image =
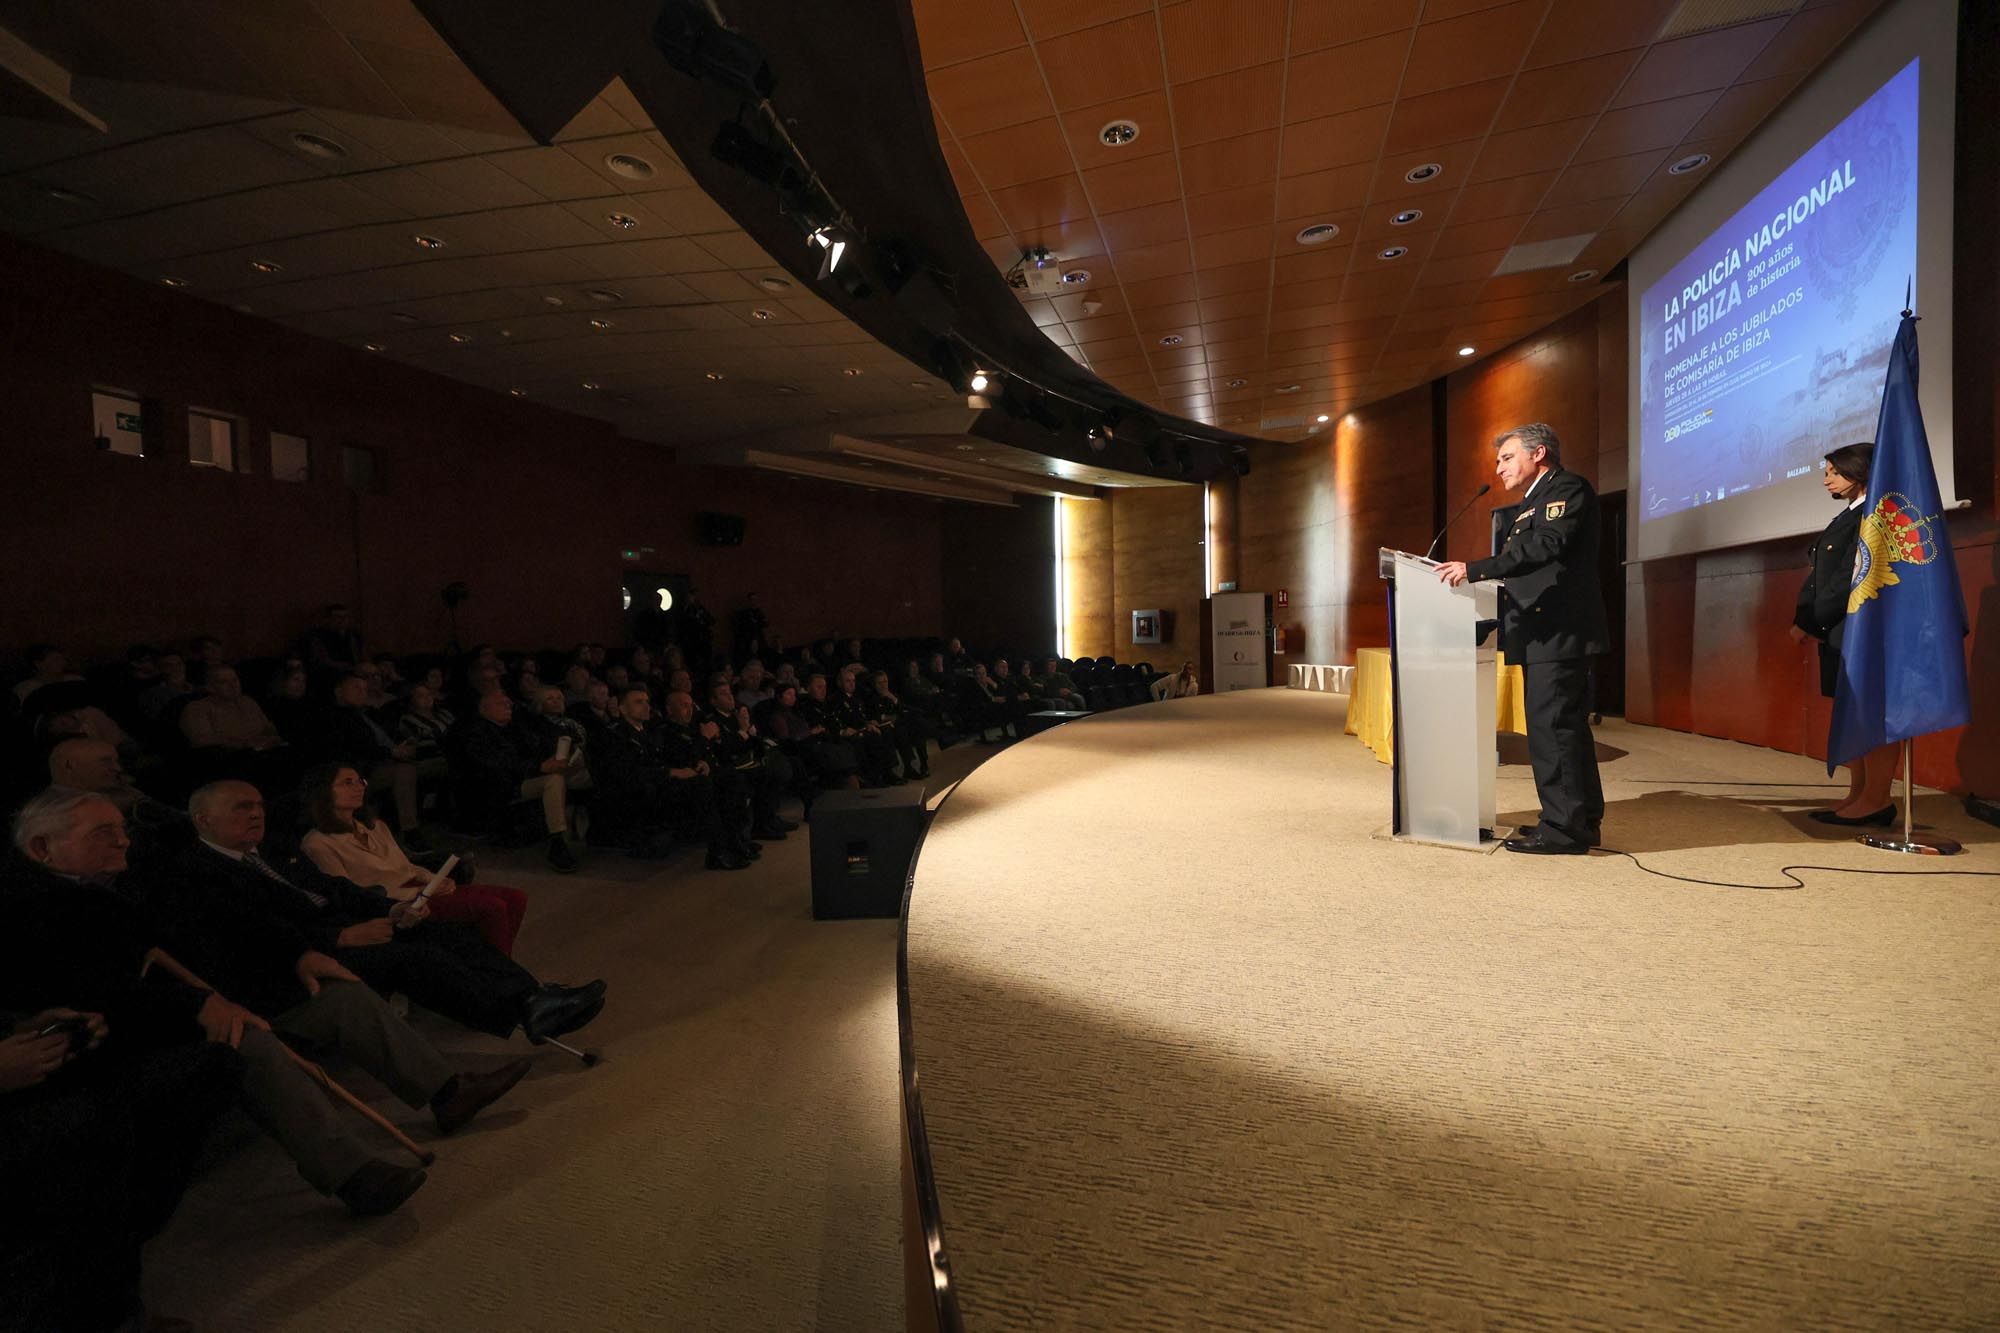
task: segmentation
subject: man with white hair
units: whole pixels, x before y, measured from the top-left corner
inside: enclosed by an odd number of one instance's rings
[[[0,934],[0,1007],[27,1012],[58,1003],[104,1014],[117,1041],[171,1044],[205,1037],[238,1050],[244,1065],[242,1090],[247,1108],[292,1156],[303,1176],[322,1192],[336,1195],[358,1216],[391,1212],[425,1182],[425,1172],[376,1157],[344,1129],[324,1092],[277,1045],[280,1035],[336,1050],[372,1074],[412,1107],[430,1106],[441,1132],[454,1131],[511,1088],[528,1069],[524,1059],[485,1074],[460,1073],[333,958],[272,933],[260,939],[245,931],[223,944],[190,928],[164,928],[120,893],[129,845],[122,816],[108,798],[54,787],[29,801],[15,818],[12,840],[22,859],[0,889],[0,909],[10,928]],[[182,963],[207,985],[259,974],[267,984],[246,994],[267,1009],[269,1020],[224,995],[171,980],[157,960],[161,952]]]

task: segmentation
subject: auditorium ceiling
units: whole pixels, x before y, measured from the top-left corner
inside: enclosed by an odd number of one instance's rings
[[[915,30],[940,144],[970,227],[1000,271],[1037,246],[1088,280],[1020,302],[1042,334],[1115,388],[1166,413],[1249,435],[1299,439],[1325,417],[1417,384],[1545,325],[1591,297],[1630,249],[1707,173],[1668,171],[1687,156],[1723,157],[1880,2],[1767,0],[916,0]],[[1136,483],[1132,473],[1082,467],[968,433],[971,415],[948,385],[884,346],[759,245],[699,184],[623,81],[613,81],[546,146],[537,145],[408,0],[271,0],[227,8],[199,0],[0,0],[0,230],[384,357],[612,422],[627,436],[666,443],[826,453],[835,431],[912,455],[861,461],[918,475],[923,457],[1004,473],[1010,490]],[[1102,142],[1114,121],[1137,130],[1127,143]],[[1320,244],[1299,241],[1307,227],[1334,228]]]
[[[1329,416],[1430,380],[1541,327],[1597,295],[1604,277],[1880,3],[1873,0],[1080,0],[915,0],[917,31],[938,132],[967,215],[993,262],[1004,271],[1041,247],[1082,278],[1058,296],[1020,295],[1042,332],[1119,389],[1189,419],[1269,437],[1296,437]],[[1673,164],[1703,155],[1710,163],[1676,175]]]

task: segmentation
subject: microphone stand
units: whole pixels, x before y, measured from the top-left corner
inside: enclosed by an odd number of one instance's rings
[[[1440,530],[1426,551],[1424,559],[1435,560],[1437,549],[1451,526],[1469,510],[1473,503],[1490,492],[1491,488],[1490,483],[1481,485],[1477,491],[1460,507]]]

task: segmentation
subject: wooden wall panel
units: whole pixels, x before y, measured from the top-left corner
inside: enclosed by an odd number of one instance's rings
[[[1204,598],[1203,489],[1197,485],[1134,488],[1115,491],[1109,502],[1113,512],[1112,535],[1113,590],[1111,654],[1121,662],[1150,661],[1160,668],[1199,658],[1201,604]],[[1134,645],[1131,640],[1131,611],[1158,607],[1166,616],[1163,642],[1158,645]]]
[[[1063,546],[1065,593],[1063,654],[1072,657],[1114,655],[1112,538],[1114,509],[1111,500],[1064,500],[1060,502],[1063,521]]]

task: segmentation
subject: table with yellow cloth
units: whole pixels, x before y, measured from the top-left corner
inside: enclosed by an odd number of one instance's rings
[[[1357,736],[1384,763],[1392,763],[1394,723],[1390,651],[1386,648],[1364,648],[1356,650],[1345,733]],[[1526,735],[1526,716],[1522,670],[1518,665],[1508,665],[1503,657],[1498,659],[1496,724],[1497,730]]]

